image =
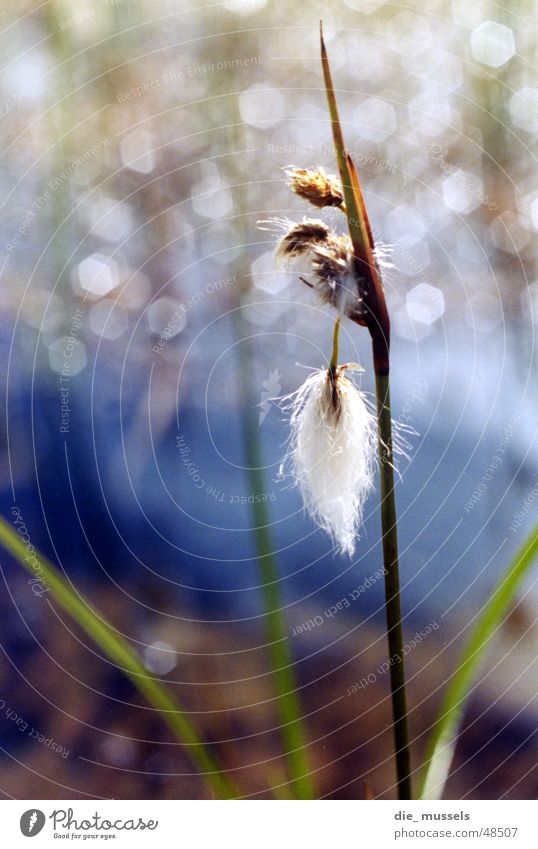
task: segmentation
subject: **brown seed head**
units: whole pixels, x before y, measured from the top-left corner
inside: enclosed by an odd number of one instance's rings
[[[352,254],[352,244],[350,238],[346,235],[339,236],[329,232],[327,239],[324,244],[317,244],[312,247],[312,267],[314,271],[319,278],[328,282],[333,282],[338,280],[346,271],[351,260]]]
[[[290,188],[298,195],[304,198],[317,207],[321,208],[327,206],[341,206],[343,202],[343,195],[340,182],[336,177],[329,175],[320,167],[315,170],[302,169],[292,166],[285,171],[289,181]]]
[[[277,259],[287,265],[299,265],[301,273],[300,279],[315,291],[321,301],[334,307],[342,314],[361,324],[365,324],[364,307],[364,279],[357,277],[354,267],[352,242],[348,235],[337,235],[320,220],[305,219],[301,223],[293,224],[279,242],[276,253]],[[288,223],[275,219],[274,224],[280,227]]]
[[[304,221],[292,226],[279,242],[277,249],[277,258],[283,260],[296,258],[311,250],[316,246],[325,244],[331,235],[329,227],[321,221],[317,220],[305,219]]]
[[[326,379],[324,387],[325,401],[325,406],[327,413],[336,425],[338,421],[341,413],[341,394],[340,385],[342,381],[342,370],[337,367],[333,368],[329,367],[326,373]]]

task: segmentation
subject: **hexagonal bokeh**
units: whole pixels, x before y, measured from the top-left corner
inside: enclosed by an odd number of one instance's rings
[[[489,293],[485,292],[476,292],[469,300],[465,306],[465,318],[470,327],[484,333],[488,333],[496,328],[501,324],[503,319],[502,306],[500,299]]]
[[[214,163],[207,163],[205,176],[193,186],[191,193],[191,204],[194,211],[199,215],[210,220],[219,220],[229,215],[233,208],[233,201],[231,191],[222,181],[219,169]]]
[[[406,244],[410,245],[420,240],[424,235],[426,231],[425,225],[417,210],[408,204],[403,203],[393,209],[385,218],[385,231],[387,242],[394,242],[402,238],[406,238]]]
[[[225,0],[223,5],[225,9],[241,16],[248,16],[260,11],[266,6],[268,0]]]
[[[120,201],[106,194],[101,193],[87,201],[81,208],[81,215],[92,231],[93,235],[112,243],[124,240],[129,234],[133,227],[133,218],[131,206],[126,201]]]
[[[427,242],[424,240],[417,241],[413,236],[409,237],[403,235],[394,242],[392,254],[392,260],[398,273],[411,277],[415,277],[424,273],[424,270],[430,265],[430,253]]]
[[[446,205],[455,212],[462,214],[468,214],[478,207],[481,203],[484,196],[484,189],[482,180],[473,173],[459,169],[443,180],[443,198]]]
[[[509,27],[491,20],[486,20],[473,30],[471,34],[471,47],[474,58],[481,63],[493,68],[500,67],[510,60],[515,53],[515,44],[513,32]]]
[[[113,340],[118,338],[128,329],[128,317],[126,309],[121,305],[109,299],[103,299],[91,307],[89,314],[89,320],[91,329],[96,335],[106,339]]]
[[[445,310],[445,306],[444,295],[440,289],[429,284],[421,283],[416,286],[407,294],[406,301],[406,307],[409,317],[415,321],[430,325],[443,315]]]
[[[119,273],[117,263],[103,254],[96,252],[87,257],[80,262],[78,268],[78,272],[73,281],[74,288],[80,292],[91,298],[96,299],[106,295],[118,285],[119,281]]]
[[[87,359],[86,348],[83,342],[71,336],[64,335],[51,344],[48,350],[49,363],[52,370],[67,377],[73,377],[82,371],[87,365]]]
[[[496,217],[489,226],[489,232],[491,240],[496,248],[509,254],[516,255],[528,244],[531,238],[530,232],[523,226],[520,215],[516,212],[507,210]]]
[[[276,268],[274,253],[271,251],[263,254],[255,259],[251,264],[251,274],[253,283],[256,289],[273,295],[277,295],[286,289],[291,284],[291,275]]]
[[[239,107],[242,120],[247,124],[263,129],[275,126],[282,119],[284,110],[284,97],[277,89],[265,84],[253,84],[242,92],[239,98]]]
[[[275,300],[269,300],[261,293],[253,291],[245,294],[241,299],[242,314],[246,321],[257,326],[264,327],[269,327],[282,318],[285,313],[289,312],[289,305]]]
[[[536,327],[538,324],[538,281],[534,281],[529,284],[527,288],[523,289],[520,295],[521,311],[524,316]]]
[[[446,130],[447,126],[453,122],[453,111],[450,102],[447,97],[439,96],[438,92],[426,91],[410,101],[408,109],[409,115],[409,122],[412,128],[423,135],[430,137],[434,137]]]
[[[144,662],[146,667],[149,671],[159,675],[164,675],[172,671],[177,664],[178,658],[177,652],[171,644],[162,640],[157,640],[145,648],[144,653]]]
[[[528,86],[524,86],[515,93],[510,99],[509,106],[510,115],[514,125],[534,134],[538,132],[538,88]]]
[[[155,168],[156,157],[153,147],[153,139],[150,133],[142,129],[136,129],[129,133],[121,142],[121,155],[123,164],[130,169],[143,174],[148,174]]]
[[[538,197],[535,197],[530,204],[530,217],[532,225],[534,229],[538,229]]]
[[[147,309],[146,314],[146,319],[151,332],[157,335],[165,334],[167,339],[173,338],[177,335],[185,328],[187,321],[186,313],[180,301],[167,296],[163,296],[151,303]]]
[[[391,49],[408,57],[413,57],[422,53],[427,50],[431,42],[431,32],[428,20],[424,17],[413,12],[400,11],[386,24],[387,41]]]
[[[428,324],[414,319],[410,316],[406,307],[402,306],[395,310],[392,316],[391,321],[392,325],[397,336],[411,343],[417,343],[426,338],[432,334],[432,324]]]
[[[346,6],[356,11],[366,14],[371,14],[375,12],[383,6],[386,0],[344,0]]]
[[[396,130],[396,114],[393,106],[386,101],[379,98],[372,97],[364,100],[354,111],[354,122],[357,132],[361,137],[371,141],[380,142],[384,140]]]

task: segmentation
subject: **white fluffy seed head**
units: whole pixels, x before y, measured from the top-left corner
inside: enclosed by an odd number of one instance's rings
[[[319,370],[310,375],[300,389],[290,397],[291,421],[290,449],[287,458],[294,478],[301,491],[305,507],[313,520],[329,534],[342,552],[353,555],[366,499],[373,487],[375,460],[375,418],[369,410],[364,396],[345,375],[346,366],[341,366],[333,373],[329,370]]]

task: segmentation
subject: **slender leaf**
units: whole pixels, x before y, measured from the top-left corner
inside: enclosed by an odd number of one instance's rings
[[[346,151],[327,52],[324,43],[322,25],[320,21],[321,57],[327,98],[335,148],[345,204],[345,211],[358,274],[366,280],[364,303],[369,316],[357,323],[367,324],[372,337],[375,372],[389,372],[390,321],[385,301],[382,283],[374,255],[374,242],[361,187],[356,168],[351,157]]]
[[[320,36],[322,65],[337,161],[339,170],[351,238],[356,258],[367,268],[371,268],[371,253],[367,228],[357,199],[354,192],[339,115],[329,62],[323,36],[322,25],[320,21]]]
[[[251,505],[253,538],[255,543],[269,659],[281,736],[289,780],[289,787],[281,787],[279,792],[307,800],[316,798],[309,762],[307,734],[303,714],[280,587],[281,581],[271,526],[271,518],[268,506],[263,500],[254,499]],[[259,390],[255,384],[252,363],[256,356],[254,341],[250,329],[246,324],[241,307],[241,296],[247,290],[237,287],[233,294],[234,299],[231,311],[235,338],[237,390],[242,410],[240,424],[250,490],[254,493],[265,492],[267,484],[263,466],[263,454],[256,395]],[[237,244],[249,245],[249,236],[246,227],[248,210],[241,173],[237,172],[235,181],[239,187],[237,197]],[[242,125],[238,98],[234,98],[235,119],[231,129],[231,149],[241,149],[239,130]],[[236,260],[237,277],[245,281],[244,264],[249,259],[244,252]]]
[[[280,726],[291,782],[297,798],[307,800],[316,798],[308,760],[306,736],[290,644],[280,591],[280,578],[271,537],[269,513],[263,501],[255,501],[253,508],[258,565],[261,579],[261,588],[266,627],[268,648],[276,690]],[[248,472],[253,492],[263,492],[264,478],[261,468],[261,453],[256,426],[249,408],[243,410],[243,425],[249,468]],[[247,362],[241,373],[246,374],[249,367]]]
[[[538,553],[538,527],[536,527],[517,552],[478,619],[459,660],[445,695],[429,741],[419,789],[419,798],[430,799],[440,799],[449,773],[465,707],[472,686],[491,639],[502,624],[522,582],[530,570]]]

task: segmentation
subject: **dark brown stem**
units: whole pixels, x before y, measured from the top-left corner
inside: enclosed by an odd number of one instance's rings
[[[412,794],[405,679],[401,609],[396,507],[395,500],[389,374],[388,370],[376,373],[376,385],[379,463],[381,494],[381,512],[385,574],[386,614],[393,718],[393,728],[396,758],[398,799],[412,799]]]

